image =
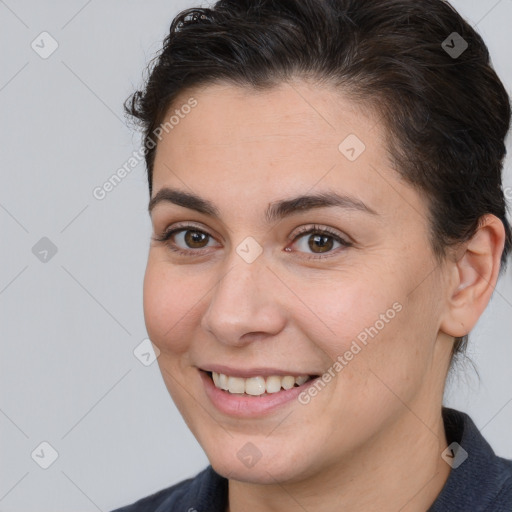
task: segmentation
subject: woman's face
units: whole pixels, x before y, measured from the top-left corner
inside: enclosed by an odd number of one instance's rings
[[[430,247],[426,201],[391,168],[386,150],[384,128],[377,118],[366,115],[338,91],[298,82],[261,92],[222,83],[182,95],[166,117],[176,114],[172,129],[162,132],[154,163],[153,188],[152,220],[155,236],[180,228],[166,241],[151,241],[144,286],[144,311],[149,337],[161,352],[158,361],[166,386],[188,425],[217,471],[234,479],[253,482],[300,481],[337,465],[371,461],[373,455],[392,448],[398,436],[413,432],[416,437],[433,437],[429,428],[438,418],[452,338],[441,332],[447,279],[445,270],[437,264]],[[217,389],[207,371],[225,374],[232,392]],[[285,376],[324,376],[291,389]],[[164,188],[199,198],[187,203]],[[315,200],[297,200],[304,196],[316,196]]]

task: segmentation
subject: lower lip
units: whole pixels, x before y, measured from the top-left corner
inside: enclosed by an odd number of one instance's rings
[[[221,412],[227,415],[246,418],[252,418],[261,416],[270,413],[296,399],[301,393],[317,379],[312,379],[299,386],[273,393],[257,396],[251,396],[243,394],[234,394],[217,388],[210,377],[206,372],[199,370],[200,375],[204,385],[206,394],[216,408]]]

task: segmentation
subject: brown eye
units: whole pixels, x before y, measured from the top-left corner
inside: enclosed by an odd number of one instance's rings
[[[165,243],[170,250],[181,255],[191,255],[200,254],[202,249],[209,247],[209,242],[213,240],[212,236],[207,233],[202,231],[191,225],[189,226],[176,227],[175,229],[169,229],[161,235],[152,237],[154,241]]]
[[[297,246],[297,251],[317,255],[319,256],[310,256],[311,259],[322,258],[324,253],[327,256],[333,255],[339,253],[335,249],[351,247],[352,243],[342,238],[339,234],[332,231],[327,228],[323,228],[316,226],[302,229],[302,230],[294,239],[293,245]]]
[[[330,251],[333,247],[334,243],[332,237],[327,235],[319,234],[310,235],[308,239],[308,246],[313,252],[317,251],[321,253]]]
[[[181,232],[185,233],[184,240],[185,244],[190,248],[202,248],[206,246],[202,244],[206,241],[204,240],[208,241],[209,235],[205,233],[198,231],[188,230],[184,230]]]

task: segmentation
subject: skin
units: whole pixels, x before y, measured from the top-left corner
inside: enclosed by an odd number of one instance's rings
[[[161,352],[158,361],[167,388],[188,425],[206,453],[214,469],[229,479],[229,512],[302,509],[310,511],[426,511],[448,479],[450,468],[440,456],[447,445],[441,415],[442,398],[454,336],[467,335],[486,307],[498,276],[499,259],[504,243],[504,228],[497,218],[488,214],[474,238],[450,252],[441,264],[434,258],[428,236],[427,204],[421,195],[402,180],[391,166],[385,143],[386,130],[377,117],[360,109],[338,90],[298,80],[261,92],[220,82],[185,92],[173,103],[175,109],[193,96],[199,105],[158,142],[153,179],[153,198],[163,186],[194,193],[214,203],[221,214],[219,219],[167,202],[159,202],[150,213],[155,236],[179,222],[191,222],[210,237],[198,245],[187,245],[183,234],[174,236],[174,244],[190,254],[179,255],[170,250],[171,242],[151,241],[144,283],[144,311],[149,337]],[[198,368],[211,363],[239,368],[262,367],[293,369],[299,374],[321,374],[349,349],[353,340],[398,301],[403,309],[305,406],[295,400],[271,414],[251,419],[236,419],[220,413],[206,396]],[[332,190],[358,198],[377,214],[334,207],[299,211],[277,222],[266,224],[264,213],[269,203],[308,193]],[[347,248],[335,242],[327,253],[308,244],[314,235],[288,240],[301,226],[328,227],[353,244]],[[351,163],[337,147],[351,133],[365,143],[367,149]],[[237,246],[250,235],[264,250],[250,265],[236,253]],[[248,441],[254,444],[263,456],[252,468],[242,464],[236,454]]]

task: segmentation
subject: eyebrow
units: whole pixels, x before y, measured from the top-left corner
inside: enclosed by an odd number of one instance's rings
[[[358,199],[348,195],[341,195],[332,191],[300,196],[288,199],[281,200],[270,203],[265,213],[265,218],[267,223],[271,223],[297,213],[313,209],[329,207],[336,207],[348,210],[360,211],[374,215],[378,215],[377,212]],[[187,192],[165,187],[159,190],[155,196],[151,199],[148,206],[148,210],[150,214],[157,204],[164,202],[173,204],[196,211],[220,220],[220,214],[218,209],[213,203],[194,194]]]

